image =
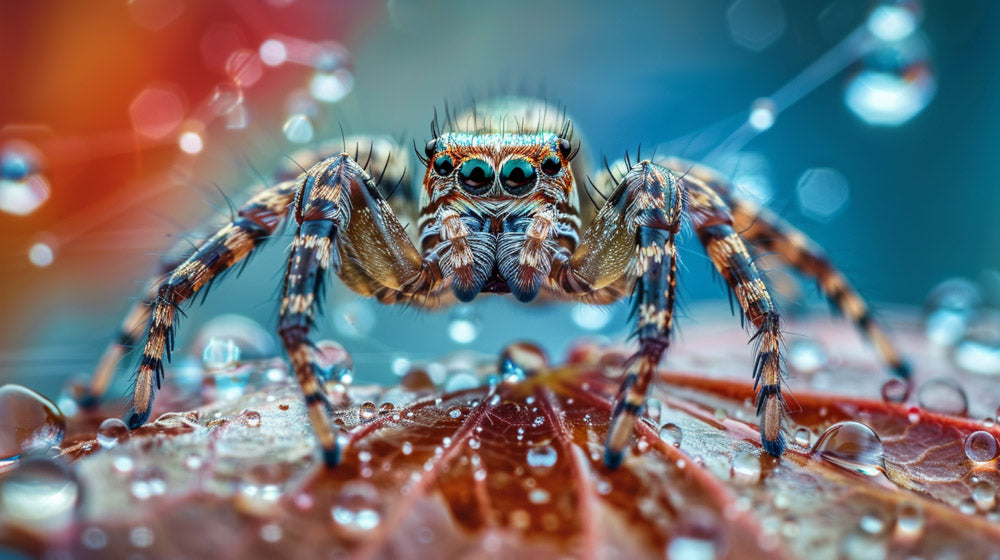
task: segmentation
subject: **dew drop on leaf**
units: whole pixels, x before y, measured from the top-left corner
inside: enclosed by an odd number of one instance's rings
[[[761,474],[761,468],[760,457],[754,453],[742,452],[735,455],[730,473],[733,480],[737,483],[747,485],[754,484],[759,481]]]
[[[336,527],[345,533],[354,535],[367,533],[377,528],[381,521],[382,515],[382,501],[378,492],[371,484],[361,481],[352,481],[347,483],[340,489],[331,512],[332,519]]]
[[[832,425],[820,435],[812,451],[822,459],[845,469],[869,476],[876,476],[884,471],[884,449],[881,441],[877,434],[869,427],[859,422],[845,421]]]
[[[658,433],[659,437],[665,442],[670,444],[676,447],[680,446],[683,433],[680,427],[672,423],[665,423],[660,429]]]
[[[108,418],[101,423],[97,430],[96,437],[98,443],[102,448],[111,449],[121,442],[128,438],[129,432],[127,425],[120,418]]]
[[[261,423],[261,414],[257,411],[248,409],[241,412],[239,417],[241,420],[247,427],[254,428],[260,427]]]
[[[240,360],[240,347],[231,339],[225,339],[211,338],[204,348],[202,355],[202,361],[206,372],[216,372],[228,369],[235,365]]]
[[[796,430],[794,434],[794,443],[799,446],[804,447],[809,447],[812,442],[812,435],[811,431],[807,428],[802,427]]]
[[[359,410],[359,416],[362,422],[366,422],[372,420],[377,414],[377,409],[375,403],[368,401],[360,405]]]
[[[902,403],[908,398],[911,386],[908,382],[898,378],[894,378],[885,382],[881,388],[881,394],[883,401],[891,403]]]
[[[955,381],[949,378],[936,378],[928,381],[920,386],[917,396],[919,405],[926,410],[933,412],[958,416],[964,416],[968,410],[968,398],[961,386]]]
[[[41,395],[23,386],[11,384],[0,387],[0,472],[14,464],[22,454],[49,449],[60,444],[66,431],[66,420],[56,405]]]
[[[966,438],[964,444],[965,454],[971,461],[978,462],[986,462],[994,460],[997,456],[998,452],[998,443],[995,437],[991,433],[980,430],[971,433]]]

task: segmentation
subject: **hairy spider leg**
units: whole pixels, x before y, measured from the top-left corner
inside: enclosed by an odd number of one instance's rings
[[[315,164],[300,180],[293,211],[298,226],[289,257],[279,315],[279,333],[306,401],[310,421],[321,446],[325,463],[330,467],[336,466],[341,454],[337,427],[331,422],[330,405],[317,376],[319,368],[310,334],[316,312],[320,309],[326,273],[332,268],[349,288],[364,296],[374,296],[389,302],[415,296],[407,288],[415,285],[420,290],[427,284],[420,281],[427,269],[405,231],[385,200],[380,195],[372,178],[365,169],[345,152]]]
[[[778,457],[785,451],[785,440],[782,430],[782,419],[785,406],[781,394],[782,373],[780,355],[782,343],[781,320],[764,281],[742,237],[735,231],[732,213],[722,197],[706,184],[693,176],[682,179],[686,187],[688,211],[693,226],[712,262],[734,293],[745,315],[758,331],[751,338],[757,344],[753,378],[762,444],[766,452]]]
[[[734,221],[734,228],[755,248],[775,252],[784,262],[804,275],[815,279],[824,295],[843,315],[856,324],[864,337],[871,342],[893,374],[905,380],[910,379],[910,368],[883,329],[873,316],[867,303],[853,287],[843,273],[837,269],[817,244],[802,232],[772,212],[740,197],[734,192],[731,184],[716,172],[705,167],[675,158],[663,158],[662,164],[682,176],[695,177],[711,187],[726,203],[731,209]]]
[[[626,372],[614,404],[605,446],[605,464],[615,469],[621,462],[657,367],[670,342],[676,291],[677,261],[675,237],[680,228],[683,207],[681,185],[670,171],[648,161],[641,161],[625,173],[592,224],[585,232],[579,246],[559,273],[561,283],[567,291],[584,294],[605,290],[619,282],[623,271],[632,287],[633,314],[637,321],[638,352],[628,361]]]
[[[174,327],[179,307],[221,274],[250,254],[281,225],[298,188],[296,181],[289,181],[277,185],[254,196],[237,212],[235,218],[210,237],[188,258],[173,270],[169,276],[158,284],[151,310],[144,351],[134,382],[132,409],[126,414],[125,421],[131,429],[137,428],[148,420],[152,407],[155,390],[159,388],[164,371],[162,358],[165,352],[168,362],[174,341]]]

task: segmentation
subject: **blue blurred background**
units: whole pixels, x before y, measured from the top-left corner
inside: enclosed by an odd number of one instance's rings
[[[0,327],[0,381],[24,383],[54,397],[66,378],[88,372],[171,235],[228,213],[216,186],[238,202],[291,152],[339,132],[387,134],[423,145],[434,108],[496,93],[541,94],[566,106],[595,163],[603,156],[616,159],[639,145],[710,163],[733,175],[736,184],[817,239],[866,296],[884,307],[920,306],[931,288],[948,277],[993,278],[987,271],[1000,268],[1000,190],[996,176],[1000,47],[1000,4],[988,0],[947,3],[761,0],[622,2],[479,2],[469,1],[309,2],[298,0],[217,3],[212,7],[162,0],[141,0],[94,11],[88,3],[0,9],[4,73],[10,78],[0,100],[0,150],[29,159],[38,176],[33,187],[22,177],[4,177],[7,209],[0,216],[3,323]],[[413,310],[380,308],[337,288],[318,337],[340,340],[355,357],[358,381],[392,382],[392,369],[465,349],[493,354],[512,339],[538,339],[557,356],[580,335],[624,337],[626,311],[621,305],[604,311],[571,306],[525,306],[500,298],[483,298],[471,307],[427,315]],[[219,314],[238,313],[270,333],[276,321],[277,296],[289,232],[262,252],[239,278],[231,277],[184,318],[178,343],[196,360],[202,348],[190,340],[252,330],[245,322],[204,325]],[[697,311],[702,300],[724,307],[725,296],[695,240],[687,239],[682,250],[684,323],[709,321]],[[40,42],[72,24],[85,43]],[[153,88],[150,115],[137,99]],[[816,303],[814,288],[802,286],[804,301]],[[273,338],[261,341],[262,352],[276,351]]]

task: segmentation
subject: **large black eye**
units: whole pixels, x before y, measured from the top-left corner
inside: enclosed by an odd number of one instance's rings
[[[536,173],[532,165],[527,161],[523,159],[511,159],[506,162],[501,170],[501,178],[506,190],[512,194],[522,194],[528,191],[534,185],[536,178]]]
[[[428,159],[429,158],[433,157],[437,150],[437,141],[436,137],[427,143],[425,147],[425,153]]]
[[[433,165],[436,173],[441,176],[446,176],[454,170],[454,165],[450,156],[446,155],[442,155],[435,159]]]
[[[488,163],[480,159],[474,158],[465,161],[461,166],[459,172],[460,179],[469,191],[476,194],[487,191],[493,182],[495,173],[493,169]]]
[[[562,164],[559,158],[551,154],[542,161],[541,166],[542,171],[548,175],[553,176],[559,173],[562,167]]]
[[[567,159],[571,156],[572,146],[569,140],[563,138],[559,140],[559,151],[563,158]]]

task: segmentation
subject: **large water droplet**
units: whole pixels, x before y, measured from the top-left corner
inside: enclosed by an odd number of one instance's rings
[[[545,352],[537,345],[525,342],[508,345],[502,352],[499,359],[498,370],[505,382],[516,382],[541,373],[548,367],[548,361]]]
[[[927,106],[936,93],[936,80],[927,61],[927,49],[922,37],[914,35],[905,40],[884,44],[865,57],[862,67],[851,79],[845,92],[845,102],[850,110],[868,124],[882,126],[899,126],[913,118]]]
[[[994,460],[998,454],[998,443],[995,437],[989,432],[980,430],[973,432],[967,436],[964,443],[964,447],[966,455],[971,461],[978,462],[988,462]]]
[[[911,382],[896,378],[885,381],[881,388],[881,396],[884,401],[894,403],[900,403],[905,402],[908,397],[912,387]]]
[[[876,476],[884,471],[884,449],[881,441],[877,434],[869,427],[859,422],[845,421],[832,425],[820,435],[812,451],[822,459],[843,468],[869,476]]]
[[[810,447],[812,440],[812,432],[808,428],[802,427],[797,429],[794,433],[793,440],[796,445],[803,447]]]
[[[45,451],[60,444],[65,433],[66,425],[65,418],[56,405],[41,395],[23,386],[11,384],[0,387],[0,472],[14,464],[20,455],[38,451]]]
[[[660,429],[658,433],[659,437],[665,442],[674,446],[675,447],[679,447],[681,443],[683,432],[681,428],[675,424],[671,423],[665,423]]]
[[[367,482],[359,481],[352,481],[347,483],[341,488],[331,511],[331,515],[336,528],[342,532],[351,535],[365,534],[377,528],[381,521],[383,504],[377,489]]]
[[[211,338],[208,343],[204,348],[202,356],[203,364],[207,372],[217,372],[226,370],[235,366],[240,361],[240,347],[231,339],[225,339]]]
[[[968,399],[963,389],[955,380],[948,378],[936,378],[928,381],[921,385],[917,393],[918,404],[926,410],[938,413],[959,416],[964,416],[968,410]]]
[[[371,420],[375,418],[377,414],[377,408],[374,402],[369,401],[361,404],[359,408],[359,416],[362,422],[366,422]]]
[[[547,472],[555,465],[558,459],[558,453],[555,448],[550,445],[539,445],[528,449],[526,456],[526,461],[533,471],[539,474]]]
[[[760,479],[762,469],[759,455],[747,452],[736,453],[733,462],[730,474],[734,482],[746,485],[757,483]]]
[[[61,527],[69,523],[72,519],[74,510],[79,498],[79,487],[73,479],[67,467],[61,463],[47,459],[32,458],[24,460],[20,466],[0,480],[0,513],[5,522],[22,524],[49,529]]]
[[[101,423],[97,430],[96,437],[98,443],[102,448],[111,449],[129,437],[129,431],[127,426],[120,418],[108,418]]]

